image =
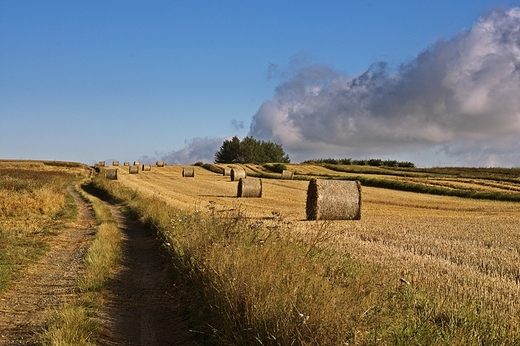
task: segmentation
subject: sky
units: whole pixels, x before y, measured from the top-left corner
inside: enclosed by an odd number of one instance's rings
[[[98,0],[58,1],[0,0],[0,159],[62,160],[92,164],[99,161],[139,161],[150,164],[159,159],[171,164],[211,162],[223,142],[234,135],[279,143],[294,163],[317,158],[391,159],[414,162],[418,166],[520,167],[520,0],[455,0],[231,1],[166,1]]]

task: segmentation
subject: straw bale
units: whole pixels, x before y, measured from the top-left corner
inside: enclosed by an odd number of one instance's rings
[[[283,170],[281,175],[281,179],[284,180],[293,180],[294,173],[291,171],[287,170]]]
[[[130,166],[130,163],[128,162],[124,162],[124,166]]]
[[[137,165],[132,165],[134,166],[129,166],[129,174],[138,174],[139,172],[139,166]]]
[[[237,198],[258,198],[262,197],[262,180],[259,178],[251,178],[244,179],[246,178],[240,178],[238,184]]]
[[[143,164],[141,168],[143,172],[144,171],[151,171],[151,165],[147,164]]]
[[[184,177],[194,177],[194,167],[190,166],[191,167],[187,167],[183,168],[182,175]]]
[[[361,185],[359,181],[333,180],[313,179],[309,182],[307,194],[306,208],[307,220],[359,220],[361,217]]]
[[[119,161],[113,161],[112,165],[115,166],[119,166]]]
[[[223,176],[230,176],[231,174],[231,168],[229,167],[225,167],[223,170]]]
[[[138,161],[134,161],[133,165],[135,166],[139,166],[140,164],[140,162]]]
[[[156,164],[157,167],[164,167],[165,165],[164,161],[157,161]]]
[[[116,167],[115,169],[106,169],[105,172],[105,178],[108,179],[113,180],[117,180],[117,175],[118,171]]]
[[[239,179],[244,178],[245,180],[246,176],[246,173],[244,169],[242,168],[232,168],[230,173],[231,181],[239,181]]]
[[[99,166],[104,167],[105,165],[105,161],[100,161],[98,164]]]

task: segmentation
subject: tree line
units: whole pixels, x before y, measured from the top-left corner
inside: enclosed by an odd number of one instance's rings
[[[325,159],[314,159],[305,161],[302,163],[314,163],[318,164],[322,163],[330,164],[353,165],[379,166],[393,167],[408,168],[415,168],[415,164],[412,162],[392,160],[372,159],[363,159],[359,160],[348,158],[338,159],[330,158]]]
[[[222,145],[219,150],[215,153],[214,163],[253,163],[257,164],[274,163],[290,163],[289,157],[283,150],[282,145],[269,141],[261,141],[249,136],[241,140],[236,136],[228,140],[224,140]],[[346,158],[340,159],[328,158],[326,159],[316,159],[304,161],[303,163],[355,165],[378,166],[409,168],[415,168],[414,162],[403,162],[395,160],[369,159],[361,160]]]
[[[289,156],[284,151],[281,145],[270,141],[261,141],[248,136],[241,140],[236,136],[229,140],[225,140],[219,150],[215,154],[215,163],[251,163],[262,164],[270,162],[290,163]]]

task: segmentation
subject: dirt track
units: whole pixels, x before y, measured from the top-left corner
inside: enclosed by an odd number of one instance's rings
[[[160,243],[142,225],[122,214],[117,207],[111,206],[111,210],[123,233],[122,262],[109,286],[104,298],[105,309],[99,317],[102,327],[98,345],[194,345],[189,342],[191,336],[187,329],[183,316],[179,313],[178,302],[175,298],[174,286],[166,272],[164,259],[160,254]],[[50,250],[40,261],[30,266],[22,275],[0,298],[0,345],[36,345],[38,335],[43,329],[45,321],[50,312],[60,308],[65,302],[77,297],[76,282],[84,267],[84,256],[95,234],[96,221],[91,210],[72,187],[68,190],[74,197],[78,206],[79,213],[77,221],[69,224],[54,237],[50,238]]]
[[[191,336],[186,326],[184,317],[180,314],[179,304],[175,297],[174,287],[167,273],[165,258],[161,256],[160,243],[139,223],[126,217],[115,207],[111,207],[112,212],[118,223],[123,233],[123,247],[122,262],[110,285],[104,299],[106,310],[101,317],[102,331],[98,344],[103,345],[194,345],[189,342]]]

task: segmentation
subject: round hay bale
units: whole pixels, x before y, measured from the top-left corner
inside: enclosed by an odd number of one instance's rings
[[[139,166],[137,165],[132,165],[134,166],[129,166],[129,174],[138,174],[139,172]]]
[[[104,167],[105,165],[105,161],[100,161],[98,164],[99,166]]]
[[[106,169],[105,172],[105,178],[108,179],[113,180],[117,180],[117,176],[118,170],[116,169]]]
[[[185,177],[194,177],[194,167],[185,167],[184,169],[183,167],[182,176]]]
[[[134,161],[133,165],[135,166],[139,166],[140,164],[140,162],[138,161]]]
[[[223,169],[223,176],[230,176],[231,174],[231,168],[227,167]]]
[[[237,196],[239,198],[258,198],[262,197],[262,180],[259,178],[251,178],[251,177],[247,179],[243,178],[239,178]]]
[[[119,166],[119,161],[113,161],[112,165],[115,166]]]
[[[130,166],[130,163],[128,162],[124,162],[124,166]]]
[[[233,168],[230,173],[231,181],[238,181],[242,178],[246,179],[246,173],[244,169],[242,168]]]
[[[157,167],[164,167],[165,165],[164,161],[157,161],[156,164]]]
[[[281,179],[284,180],[293,180],[294,174],[292,171],[287,170],[283,170],[281,175]]]
[[[313,179],[309,182],[307,194],[306,209],[307,220],[359,220],[361,217],[361,185],[359,181],[336,180]]]
[[[141,171],[151,171],[151,165],[147,164],[143,164],[141,169],[143,170]]]

